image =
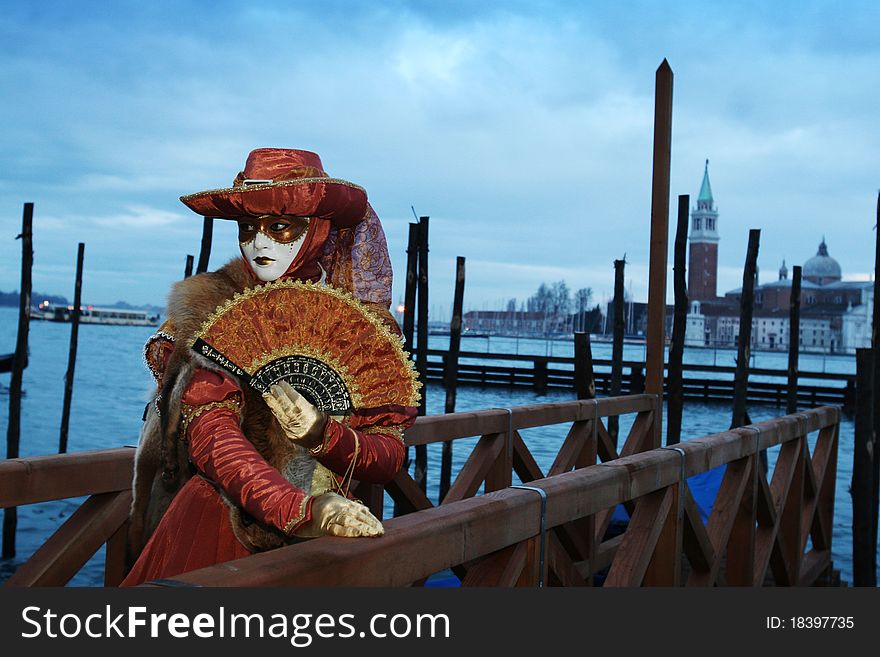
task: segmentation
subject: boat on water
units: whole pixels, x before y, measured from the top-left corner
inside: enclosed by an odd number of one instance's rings
[[[130,326],[158,326],[160,317],[158,312],[145,310],[116,308],[103,308],[91,306],[80,306],[80,323],[87,324],[121,325]],[[30,310],[30,319],[60,322],[72,322],[74,306],[59,305],[43,302],[37,307]]]

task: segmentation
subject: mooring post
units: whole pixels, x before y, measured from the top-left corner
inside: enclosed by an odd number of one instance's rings
[[[414,337],[415,328],[416,298],[418,278],[419,232],[419,223],[410,223],[408,233],[407,264],[405,288],[403,323],[404,347],[407,352],[412,353],[415,344]]]
[[[872,348],[856,349],[856,393],[854,427],[853,463],[852,478],[850,487],[853,515],[852,538],[854,586],[876,586],[876,542],[873,536],[874,521],[872,496],[874,481],[873,463],[875,458],[873,451],[875,414],[873,400],[873,380],[874,356]]]
[[[880,406],[880,337],[878,325],[880,321],[880,269],[880,193],[878,193],[875,221],[875,261],[872,330],[873,370],[873,391],[872,398],[875,411],[873,421],[872,450],[873,469],[872,486],[872,536],[871,540],[876,555],[878,540],[878,515],[880,515],[880,453],[880,412],[875,412]]]
[[[407,262],[405,285],[403,321],[402,327],[404,342],[404,349],[415,361],[414,344],[416,302],[418,279],[418,266],[420,225],[412,222],[408,224]],[[402,469],[408,471],[411,461],[408,447]],[[398,517],[401,513],[401,506],[395,501],[393,514]],[[428,381],[422,380],[422,395],[424,396]]]
[[[450,325],[450,340],[445,375],[446,390],[445,413],[455,413],[457,387],[458,365],[462,327],[463,299],[465,281],[465,258],[459,255],[456,260],[456,274],[453,305],[453,312]],[[443,442],[441,458],[441,472],[439,488],[439,500],[441,503],[448,491],[451,484],[452,458],[452,440]]]
[[[731,428],[737,428],[745,425],[747,416],[746,405],[750,357],[751,337],[757,257],[759,248],[760,229],[750,229],[746,259],[743,277],[742,293],[740,307],[738,350],[734,383],[734,396]]]
[[[196,273],[203,273],[207,271],[211,251],[213,227],[214,218],[210,217],[204,217],[203,224],[203,228],[199,258]]]
[[[7,432],[7,458],[18,458],[20,449],[21,407],[23,371],[27,362],[28,354],[29,316],[31,304],[31,286],[33,259],[32,237],[33,203],[24,203],[21,234],[17,238],[22,238],[22,256],[19,313],[15,353],[13,360],[9,390],[9,414]],[[11,507],[4,510],[2,552],[2,558],[13,558],[16,553],[17,508]]]
[[[193,272],[194,256],[188,254],[186,257],[185,270],[184,274],[184,278],[187,278],[191,276]]]
[[[668,228],[672,117],[673,73],[665,58],[656,71],[655,82],[655,99],[650,250],[646,351],[646,374],[645,385],[646,393],[658,396],[658,410],[654,417],[653,436],[647,448],[657,448],[661,446],[666,312],[666,280],[668,241]]]
[[[423,383],[419,408],[419,415],[426,416],[427,384],[427,358],[429,329],[428,304],[428,232],[429,220],[428,216],[420,216],[418,225],[419,231],[418,254],[418,281],[417,300],[418,306],[417,331],[417,368],[420,378]],[[415,449],[415,464],[413,480],[418,484],[422,491],[426,491],[427,485],[427,445],[417,445]]]
[[[59,442],[59,453],[63,454],[67,452],[69,423],[78,341],[78,335],[81,313],[81,297],[84,251],[84,243],[78,244],[73,310],[71,318],[71,329],[68,364],[65,379],[64,395]]]
[[[802,268],[794,265],[793,269],[789,316],[789,335],[787,391],[786,414],[792,414],[797,412],[798,385],[798,366],[800,339],[800,305]]]
[[[682,366],[686,327],[686,319],[688,300],[686,281],[686,258],[688,223],[689,195],[678,195],[678,210],[676,234],[674,244],[674,310],[672,336],[669,352],[667,393],[668,399],[666,445],[676,444],[680,441],[683,409],[683,381]]]
[[[611,373],[610,396],[619,396],[621,392],[623,361],[623,351],[625,327],[625,310],[624,287],[625,258],[614,261],[615,278],[614,283],[612,337],[612,354]],[[616,443],[619,431],[619,417],[615,415],[608,418],[608,432]],[[634,391],[630,390],[630,395]]]
[[[585,332],[574,332],[574,368],[575,388],[578,399],[595,399],[595,385],[593,361],[589,333]]]

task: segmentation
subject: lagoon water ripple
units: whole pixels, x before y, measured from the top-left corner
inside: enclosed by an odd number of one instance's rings
[[[68,445],[68,452],[111,448],[136,444],[145,403],[153,382],[143,360],[143,343],[155,329],[148,327],[80,326]],[[24,457],[57,453],[70,335],[70,325],[35,321],[30,324],[30,361],[25,372],[20,455]],[[833,536],[833,561],[845,581],[852,582],[852,507],[848,492],[852,469],[853,419],[844,415],[841,427]],[[0,561],[0,581],[4,580],[56,530],[82,502],[83,498],[19,507],[16,558]],[[500,408],[574,399],[573,391],[550,391],[540,396],[528,389],[484,388],[462,385],[457,394],[457,410]],[[571,356],[571,342],[493,337],[462,339],[462,351]],[[731,421],[729,404],[685,402],[682,440],[725,430]],[[521,434],[544,472],[552,462],[569,425],[525,429]],[[801,355],[801,370],[853,372],[853,357]],[[0,307],[0,354],[14,351],[18,309]],[[73,586],[101,586],[103,576],[103,548],[69,584]],[[732,350],[686,350],[685,361],[734,365],[736,352]],[[439,485],[440,444],[429,446],[428,495],[436,502]],[[0,374],[0,431],[6,436],[9,407],[9,374]],[[444,413],[445,391],[438,383],[427,386],[428,414]],[[757,354],[752,358],[754,367],[787,368],[786,354]],[[453,467],[457,473],[476,438],[454,442]],[[748,409],[754,422],[782,415],[783,409],[758,404]],[[644,346],[626,344],[625,359],[644,359]],[[610,358],[610,344],[593,343],[593,358]],[[447,348],[448,337],[430,336],[431,348]],[[621,420],[621,435],[626,435],[632,416]],[[771,469],[777,450],[770,452]],[[386,502],[386,515],[391,513],[390,501]]]

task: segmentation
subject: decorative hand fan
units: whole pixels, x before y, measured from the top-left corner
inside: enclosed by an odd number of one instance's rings
[[[401,339],[395,335],[357,299],[345,292],[330,286],[296,281],[280,281],[245,290],[217,308],[196,334],[190,345],[196,352],[216,362],[251,387],[264,394],[271,385],[284,379],[321,411],[334,415],[349,415],[353,409],[373,408],[390,404],[405,406],[418,406],[420,385],[411,361],[403,350]]]

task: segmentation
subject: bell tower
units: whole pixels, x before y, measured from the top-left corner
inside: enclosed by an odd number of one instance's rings
[[[715,208],[708,173],[708,158],[705,165],[704,175],[696,207],[691,213],[688,278],[688,301],[714,300],[717,296],[717,275],[718,261],[717,256],[719,238],[717,228],[718,213]]]

